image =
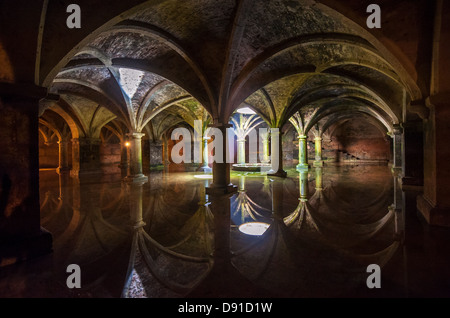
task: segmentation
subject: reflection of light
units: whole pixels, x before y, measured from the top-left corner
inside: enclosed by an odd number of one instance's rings
[[[128,147],[130,146],[130,142],[126,141],[128,142],[125,142],[125,146]]]
[[[250,108],[248,107],[243,107],[239,109],[235,112],[242,114],[255,114],[257,113]]]
[[[258,236],[264,234],[270,225],[266,223],[260,222],[247,222],[249,223],[244,223],[239,226],[239,231],[240,231],[245,234],[250,235]]]
[[[194,178],[203,179],[212,179],[212,175],[210,174],[200,174],[198,175],[194,175]]]

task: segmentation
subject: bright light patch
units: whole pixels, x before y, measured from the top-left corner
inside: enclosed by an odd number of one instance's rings
[[[266,223],[260,222],[249,222],[247,223],[242,224],[239,226],[239,230],[243,233],[248,235],[259,236],[265,233],[267,229],[268,229],[270,225]]]
[[[201,174],[199,175],[194,175],[194,178],[203,179],[212,179],[212,175],[210,174]]]
[[[140,84],[144,75],[144,73],[145,72],[127,68],[119,68],[120,79],[119,81],[122,88],[129,98],[132,98],[136,92],[136,91]]]
[[[257,113],[250,108],[248,107],[243,107],[239,109],[235,112],[242,114],[250,114],[252,115]]]

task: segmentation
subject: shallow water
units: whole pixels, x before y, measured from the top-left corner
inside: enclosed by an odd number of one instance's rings
[[[78,179],[58,175],[53,171],[40,171],[41,225],[53,234],[53,254],[3,268],[0,272],[0,297],[281,297],[286,298],[311,297],[450,297],[450,277],[448,247],[450,237],[448,229],[429,227],[417,214],[413,201],[417,192],[403,192],[387,166],[344,165],[312,168],[304,174],[290,168],[286,180],[257,173],[232,172],[231,180],[237,187],[237,192],[229,196],[211,196],[204,193],[212,179],[198,178],[197,172],[183,172],[179,169],[151,172],[148,183],[131,185],[123,182],[120,174]],[[68,264],[80,265],[82,277],[81,289],[67,289]],[[378,265],[380,288],[369,288],[366,282],[374,277],[367,267],[372,264]],[[257,224],[262,232],[252,236],[243,232],[244,228]]]

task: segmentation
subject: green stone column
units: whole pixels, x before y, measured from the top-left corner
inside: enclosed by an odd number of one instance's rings
[[[319,167],[323,166],[322,153],[322,137],[318,136],[316,136],[314,140],[315,140],[315,160],[313,164],[315,167]]]
[[[296,170],[308,170],[309,168],[308,162],[307,143],[307,136],[303,135],[299,135],[299,163],[296,168],[298,169]]]

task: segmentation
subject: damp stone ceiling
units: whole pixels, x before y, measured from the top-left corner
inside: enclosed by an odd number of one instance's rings
[[[156,2],[149,1],[125,12],[107,26],[92,33],[83,41],[84,45],[75,50],[65,64],[59,68],[49,82],[50,93],[60,94],[60,113],[75,116],[78,129],[85,135],[98,134],[99,126],[112,120],[119,121],[130,131],[142,132],[151,121],[166,119],[175,125],[183,121],[191,126],[195,119],[203,119],[209,115],[214,122],[227,122],[236,109],[245,105],[251,107],[272,127],[284,127],[295,113],[301,117],[306,128],[329,121],[325,116],[339,117],[338,113],[364,113],[378,120],[389,130],[401,120],[405,102],[419,97],[418,89],[397,60],[384,49],[378,41],[365,30],[342,15],[315,1],[220,1],[204,0],[182,1],[168,0]],[[86,105],[100,111],[86,111]]]

